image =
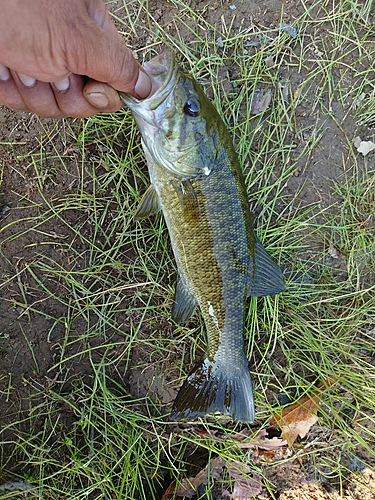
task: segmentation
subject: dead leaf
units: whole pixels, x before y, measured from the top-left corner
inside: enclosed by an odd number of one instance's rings
[[[212,440],[220,442],[226,442],[230,439],[236,441],[236,446],[241,449],[247,449],[258,448],[270,451],[275,450],[287,444],[287,442],[277,437],[274,437],[270,439],[266,437],[268,434],[266,429],[262,429],[255,435],[251,432],[249,428],[244,428],[238,433],[233,434],[229,436],[220,436],[216,430],[195,431],[202,435],[208,435]]]
[[[269,88],[265,93],[264,90],[258,89],[256,89],[253,94],[251,102],[251,109],[250,114],[254,115],[258,114],[264,111],[269,105],[271,101],[272,97],[272,92]]]
[[[192,498],[197,492],[199,486],[208,484],[210,477],[217,480],[221,479],[222,470],[225,465],[224,461],[221,457],[217,457],[212,459],[209,464],[194,477],[182,480],[180,485],[176,490],[176,494],[183,497]]]
[[[194,477],[182,480],[180,485],[172,490],[178,496],[175,498],[191,498],[197,494],[198,488],[202,485],[207,485],[210,478],[221,480],[224,466],[226,467],[230,476],[235,480],[233,486],[233,494],[227,490],[223,491],[222,496],[226,496],[233,500],[245,500],[253,498],[261,492],[263,487],[261,476],[246,465],[240,462],[234,461],[225,462],[220,456],[210,460],[210,464],[208,465]],[[162,500],[168,500],[171,498],[169,488],[164,495]]]
[[[175,491],[176,483],[175,479],[168,487],[161,499],[162,500],[183,500],[183,497],[179,496],[175,496]]]
[[[251,459],[256,463],[260,461],[262,462],[271,463],[286,459],[290,457],[293,453],[292,449],[288,446],[286,441],[282,441],[285,443],[285,446],[279,448],[271,451],[264,450],[258,449],[251,455]]]
[[[247,500],[253,498],[261,493],[263,486],[261,476],[245,465],[239,462],[233,462],[228,467],[228,471],[231,477],[236,480],[233,487],[233,492],[231,495],[228,491],[223,492],[223,497],[225,494],[234,500]]]
[[[190,479],[183,478],[181,482],[181,483],[176,490],[177,498],[192,498],[196,493],[197,488],[199,487],[201,483],[196,483],[195,480],[197,478],[188,478]]]
[[[282,431],[282,436],[288,443],[291,447],[299,435],[302,438],[306,436],[313,424],[317,422],[318,419],[317,414],[319,403],[319,397],[306,395],[292,405],[282,412],[282,415],[275,415],[271,421],[271,425],[278,424]]]
[[[303,396],[294,403],[283,409],[282,414],[275,414],[270,421],[270,426],[278,426],[282,432],[281,437],[286,440],[290,447],[293,445],[298,436],[302,438],[306,436],[312,426],[318,421],[317,413],[319,406],[319,397],[322,392],[335,383],[337,379],[333,378],[317,385],[319,386],[310,394]]]
[[[247,500],[255,497],[262,492],[262,486],[260,482],[253,479],[247,478],[245,479],[241,479],[235,482],[233,489],[233,493],[231,498],[234,500]],[[257,475],[258,478],[262,478],[261,477]]]
[[[235,442],[232,446],[244,450],[251,450],[251,457],[254,462],[260,459],[265,462],[270,463],[275,460],[279,460],[291,456],[292,451],[287,447],[288,443],[286,440],[279,437],[268,438],[268,433],[267,429],[260,429],[255,435],[247,426],[239,432],[228,436],[221,434],[216,430],[210,430],[210,429],[202,431],[192,428],[187,429],[190,431],[196,432],[202,436],[206,436],[215,441],[222,442],[228,442],[228,440],[232,440]]]
[[[336,259],[341,259],[343,258],[343,254],[342,254],[338,251],[336,247],[335,248],[331,242],[328,249],[329,256],[330,255]]]
[[[242,449],[259,448],[263,450],[272,451],[277,449],[287,444],[287,442],[277,437],[274,437],[270,439],[266,437],[268,434],[266,429],[262,429],[254,436],[248,436],[249,430],[246,428],[240,432],[230,437],[236,441],[240,441],[237,446]]]

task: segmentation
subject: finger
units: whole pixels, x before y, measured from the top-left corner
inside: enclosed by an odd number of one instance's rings
[[[119,93],[110,85],[92,80],[89,80],[86,84],[84,90],[84,94],[86,99],[94,106],[102,112],[115,112],[121,109],[124,105],[122,101],[119,96]]]
[[[15,110],[26,111],[30,111],[23,99],[17,87],[14,82],[13,78],[9,70],[5,66],[0,64],[0,103],[7,107]]]
[[[19,74],[11,70],[11,72],[15,85],[28,109],[42,117],[56,118],[60,118],[65,116],[59,108],[52,89],[49,83],[41,82],[25,75]]]
[[[152,92],[152,83],[149,77],[142,67],[134,57],[132,52],[125,44],[123,38],[119,35],[118,31],[111,18],[109,12],[106,7],[104,19],[101,25],[102,29],[107,32],[109,36],[114,39],[120,40],[120,46],[124,52],[124,48],[128,54],[130,53],[132,59],[138,69],[138,76],[133,91],[128,91],[129,94],[139,98],[144,98],[149,96]],[[112,84],[117,90],[122,90],[117,86]]]
[[[117,92],[112,87],[98,82],[90,81],[86,83],[82,77],[72,74],[68,81],[69,85],[66,89],[66,82],[58,88],[60,82],[51,84],[58,107],[65,116],[69,116],[77,118],[83,118],[95,115],[99,112],[113,112],[118,110],[123,106]]]
[[[8,68],[4,65],[0,63],[0,81],[4,81],[4,82],[10,79],[10,72]]]
[[[77,118],[83,118],[95,115],[100,112],[114,112],[119,110],[123,105],[116,91],[108,85],[93,81],[85,82],[83,78],[77,75],[72,75],[67,79],[51,84],[50,89],[48,84],[42,85],[42,82],[36,82],[28,76],[21,74],[21,79],[18,77],[25,88],[25,83],[31,84],[31,88],[26,86],[26,90],[22,88],[26,101],[30,104],[27,105],[13,79],[12,75],[8,72],[10,76],[7,81],[1,80],[1,76],[6,77],[6,72],[0,70],[0,103],[12,109],[24,111],[28,112],[32,111],[43,117],[64,117],[69,116]],[[53,92],[55,101],[48,99],[49,103],[48,108],[43,108],[46,101],[46,95],[41,99],[38,93],[37,99],[33,94],[32,89],[48,93]]]
[[[113,37],[117,36],[119,35],[118,31],[113,22],[110,15],[108,10],[103,0],[87,0],[87,9],[88,13],[97,25]]]
[[[150,79],[139,64],[135,59],[130,49],[126,47],[125,43],[118,33],[114,36],[98,26],[93,20],[91,28],[83,30],[71,41],[72,46],[67,54],[69,68],[73,73],[86,75],[92,79],[101,82],[106,82],[117,90],[122,91],[140,99],[148,96],[151,90],[151,83]],[[82,55],[82,47],[85,46],[85,53]],[[100,45],[96,44],[98,39],[100,39]]]

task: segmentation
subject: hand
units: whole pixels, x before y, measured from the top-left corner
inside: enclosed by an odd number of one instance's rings
[[[123,105],[116,90],[122,91],[140,99],[147,97],[151,90],[151,81],[125,44],[111,20],[103,0],[0,0],[0,104],[16,110],[31,111],[43,117],[88,117],[100,112],[111,112],[119,110]]]

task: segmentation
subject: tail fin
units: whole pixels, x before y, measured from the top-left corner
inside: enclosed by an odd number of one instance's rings
[[[254,419],[254,401],[251,378],[245,355],[243,355],[246,362],[239,367],[228,366],[221,362],[205,360],[192,371],[182,386],[177,396],[172,409],[171,419],[178,420],[184,419],[193,420],[200,416],[218,412],[224,415],[228,415],[235,420],[245,423],[252,423]]]

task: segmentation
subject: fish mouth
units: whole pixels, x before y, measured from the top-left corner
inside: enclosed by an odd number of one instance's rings
[[[138,112],[140,107],[153,111],[165,100],[173,89],[176,74],[178,70],[177,64],[169,51],[165,50],[142,66],[150,78],[152,83],[152,92],[150,96],[145,99],[139,99],[120,92],[119,94],[122,101],[130,107],[133,111]]]

